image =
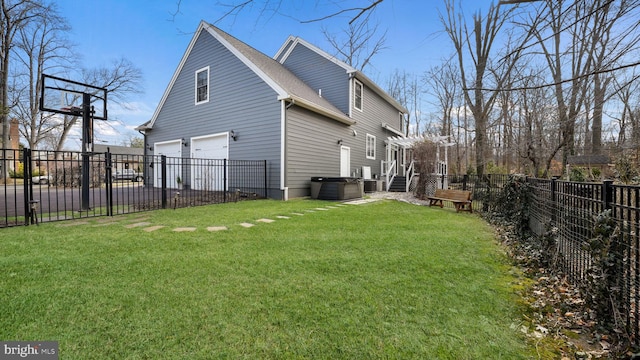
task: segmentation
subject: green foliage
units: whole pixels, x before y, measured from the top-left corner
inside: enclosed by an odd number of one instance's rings
[[[615,162],[615,172],[616,176],[621,182],[625,184],[629,184],[640,183],[640,172],[629,156],[621,155]]]
[[[485,168],[485,174],[508,174],[508,172],[507,168],[503,166],[498,166],[491,161],[489,162],[488,162]]]
[[[580,167],[572,167],[570,173],[570,181],[579,182],[585,182],[587,178],[587,174],[586,174],[588,170],[584,168]]]
[[[591,255],[591,265],[587,271],[586,280],[584,286],[584,291],[587,303],[590,308],[594,310],[601,324],[605,326],[613,326],[615,321],[615,312],[613,307],[612,298],[616,298],[620,290],[616,283],[616,275],[619,268],[620,270],[620,254],[617,254],[615,249],[619,234],[619,230],[614,219],[611,216],[611,210],[609,209],[600,213],[594,217],[593,238],[589,239],[584,247]]]
[[[473,165],[469,164],[467,167],[466,175],[475,175],[476,173],[476,169]]]
[[[12,178],[24,178],[24,165],[22,162],[18,162],[15,170],[10,170],[9,172],[9,176]]]
[[[8,175],[12,178],[20,178],[20,179],[24,178],[24,165],[21,161],[17,163],[17,168],[14,170],[10,170]],[[33,177],[42,175],[46,175],[46,171],[40,169],[34,166],[34,168],[32,172]]]
[[[526,180],[525,176],[509,176],[508,180],[500,191],[494,198],[491,207],[493,210],[492,215],[515,227],[516,232],[520,235],[524,235],[528,227],[528,223],[530,214],[530,209],[532,189]]]

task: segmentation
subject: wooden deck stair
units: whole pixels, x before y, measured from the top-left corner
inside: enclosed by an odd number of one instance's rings
[[[407,181],[405,176],[396,176],[393,181],[390,188],[389,189],[390,192],[406,192],[406,181]]]

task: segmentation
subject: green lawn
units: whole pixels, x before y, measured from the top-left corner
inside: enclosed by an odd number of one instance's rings
[[[336,205],[330,202],[293,200],[288,202],[254,201],[91,219],[87,223],[65,222],[1,229],[0,288],[0,340],[59,340],[61,359],[191,359],[236,358],[399,359],[526,359],[531,354],[521,334],[509,266],[495,242],[491,228],[476,216],[392,201],[347,206],[309,212],[305,210]],[[125,225],[143,221],[168,227],[152,232]],[[173,232],[173,227],[196,226],[196,232]],[[228,226],[229,231],[207,232],[207,226]],[[256,223],[259,218],[275,219],[274,223]],[[255,227],[242,228],[240,222],[255,222]]]

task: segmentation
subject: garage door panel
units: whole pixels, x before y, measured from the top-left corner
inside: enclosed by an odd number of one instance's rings
[[[182,155],[181,140],[176,140],[171,142],[155,143],[154,146],[154,187],[158,188],[162,186],[162,173],[161,156],[163,155],[167,157],[167,188],[179,188],[179,185],[182,180]],[[179,177],[181,181],[177,181]]]
[[[193,181],[192,188],[196,190],[221,191],[225,189],[225,175],[224,159],[228,159],[228,135],[226,133],[195,138],[191,140],[192,156],[191,177]]]

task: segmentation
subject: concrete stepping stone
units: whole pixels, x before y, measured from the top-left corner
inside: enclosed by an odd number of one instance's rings
[[[124,227],[131,229],[130,228],[142,227],[147,226],[152,224],[149,222],[140,222],[136,223],[130,224]]]
[[[267,223],[272,223],[276,221],[271,219],[262,218],[262,219],[255,220],[258,222]]]
[[[315,210],[323,211],[327,211],[330,209],[324,208],[315,208]]]
[[[220,231],[224,231],[229,229],[225,226],[213,226],[211,227],[207,227],[207,231],[211,232]]]
[[[142,229],[147,232],[152,232],[160,229],[165,227],[166,226],[158,225],[157,226],[153,226]]]
[[[291,214],[293,215],[300,216],[304,216],[304,214],[295,212]]]
[[[241,226],[245,228],[249,228],[255,226],[255,224],[249,223],[240,223],[240,227]]]
[[[196,228],[194,227],[180,227],[172,229],[174,230],[172,231],[176,232],[192,232],[196,231]]]
[[[290,219],[290,217],[286,216],[277,216],[278,219]]]

